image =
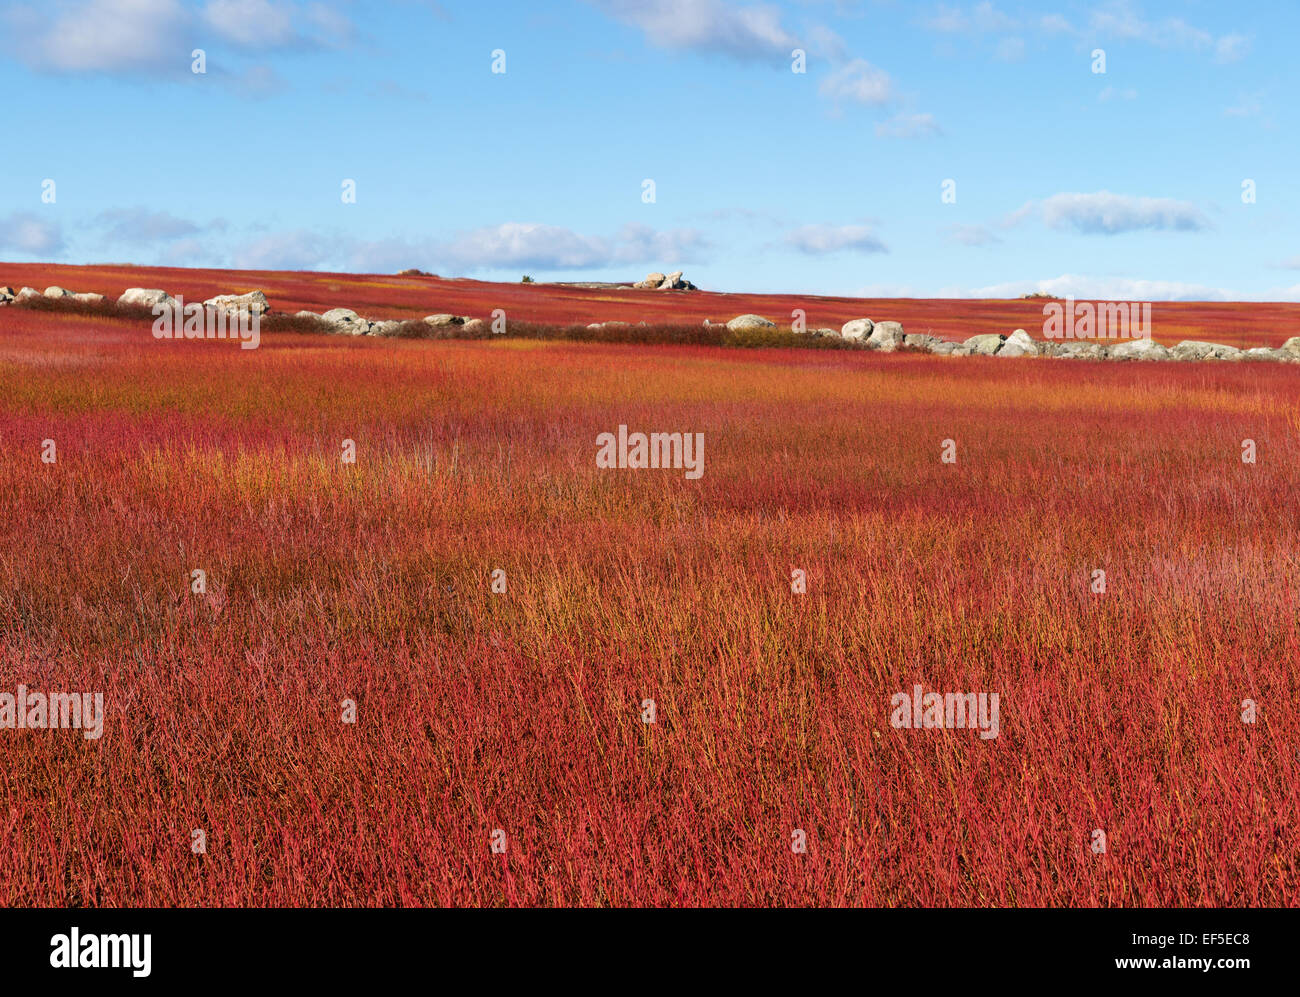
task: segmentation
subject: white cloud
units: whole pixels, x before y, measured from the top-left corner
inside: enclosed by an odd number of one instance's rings
[[[105,239],[115,242],[142,243],[171,240],[198,234],[202,231],[201,227],[185,219],[179,218],[165,211],[152,211],[142,208],[116,209],[102,212],[94,219],[93,224],[104,228]]]
[[[9,48],[31,67],[48,72],[190,77],[191,50],[225,42],[238,52],[291,47],[316,47],[337,42],[352,29],[349,21],[327,4],[316,2],[303,6],[283,0],[211,0],[199,10],[175,0],[65,0],[40,8],[19,4],[7,6],[2,33]]]
[[[983,0],[967,11],[958,6],[939,4],[935,14],[922,20],[922,24],[930,30],[943,33],[956,33],[967,34],[1011,31],[1018,28],[1018,22],[1012,17],[998,10],[993,3]]]
[[[819,93],[825,97],[845,100],[868,105],[881,106],[892,102],[895,96],[893,83],[888,73],[861,59],[854,59],[839,67],[824,78],[819,86]]]
[[[995,57],[1001,61],[1010,62],[1017,62],[1023,60],[1025,56],[1026,46],[1023,38],[1012,36],[1001,39],[995,50]]]
[[[64,244],[60,227],[57,222],[46,220],[31,212],[16,212],[0,220],[0,248],[19,251],[23,253],[47,257],[62,251]]]
[[[1232,62],[1242,58],[1249,49],[1250,41],[1246,36],[1234,33],[1216,37],[1212,32],[1189,23],[1181,17],[1168,17],[1156,20],[1148,20],[1131,0],[1112,0],[1092,12],[1088,27],[1093,34],[1153,45],[1163,48],[1213,52],[1215,62]]]
[[[786,236],[786,244],[806,254],[820,255],[848,250],[870,253],[888,252],[887,248],[874,234],[871,228],[861,225],[847,225],[837,226],[826,224],[800,226]]]
[[[588,270],[614,266],[648,263],[660,266],[700,261],[709,245],[700,233],[689,228],[660,232],[638,224],[627,224],[610,237],[588,236],[560,226],[513,222],[466,231],[447,241],[393,239],[369,240],[332,236],[313,231],[301,230],[267,234],[235,252],[235,266],[250,269],[305,269],[338,268],[355,272],[384,272],[413,264],[448,272],[525,268],[544,270]]]
[[[919,138],[940,135],[944,133],[931,113],[908,113],[900,112],[893,117],[876,125],[875,130],[876,137],[889,138]]]
[[[87,0],[77,3],[67,3],[39,13],[29,7],[10,8],[8,19],[23,43],[15,50],[31,66],[58,72],[158,71],[170,65],[188,70],[190,47],[184,39],[192,14],[176,0]]]
[[[663,48],[718,51],[739,59],[770,59],[776,57],[788,58],[791,50],[799,45],[798,39],[783,27],[779,8],[765,3],[739,6],[719,0],[590,0],[598,7],[619,21],[640,29],[651,43]]]
[[[1211,227],[1208,219],[1192,203],[1166,198],[1137,197],[1100,191],[1093,193],[1059,193],[1038,202],[1030,202],[1007,217],[1003,225],[1012,226],[1032,214],[1038,214],[1049,227],[1057,229],[1072,228],[1081,234],[1103,234],[1110,235],[1143,230],[1176,231],[1198,231]]]
[[[248,47],[274,47],[294,40],[293,12],[290,4],[273,0],[209,0],[202,13],[203,21],[224,38]]]
[[[971,294],[976,297],[1011,298],[1034,292],[1085,299],[1131,301],[1162,301],[1237,300],[1229,290],[1185,282],[1137,279],[1119,277],[1064,274],[1054,278],[1032,281],[1008,282],[975,289]]]
[[[1215,47],[1215,61],[1224,64],[1238,61],[1246,55],[1250,47],[1250,40],[1244,36],[1236,34],[1231,34],[1219,38]]]
[[[1000,243],[1001,239],[988,229],[979,225],[955,225],[948,229],[949,235],[954,241],[967,246],[982,246]]]

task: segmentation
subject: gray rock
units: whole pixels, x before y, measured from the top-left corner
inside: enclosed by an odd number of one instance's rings
[[[1060,344],[1059,351],[1056,355],[1062,358],[1071,359],[1101,360],[1107,358],[1109,352],[1106,345],[1096,342],[1087,342],[1073,341]]]
[[[644,279],[633,284],[633,287],[646,289],[657,288],[663,283],[666,275],[659,272],[652,272]]]
[[[401,321],[392,320],[370,322],[369,334],[373,336],[392,336],[397,334],[403,324]]]
[[[117,300],[117,305],[133,305],[151,308],[161,305],[171,308],[175,308],[177,304],[174,298],[162,289],[128,288]]]
[[[424,317],[423,321],[431,326],[440,327],[462,325],[467,321],[466,317],[444,313],[440,313]]]
[[[1035,356],[1039,355],[1039,347],[1023,329],[1017,329],[1003,341],[1002,345],[997,350],[995,355],[1002,357],[1012,357]]]
[[[1288,338],[1280,348],[1281,352],[1300,359],[1300,336]]]
[[[874,322],[868,318],[860,318],[844,323],[841,328],[841,334],[843,338],[851,340],[859,340],[870,336],[874,328]]]
[[[19,303],[43,297],[42,293],[31,287],[23,286],[17,293],[14,298],[14,303]]]
[[[263,315],[270,311],[269,303],[264,293],[260,289],[240,295],[229,294],[216,296],[203,302],[204,306],[225,313],[257,315]]]
[[[52,286],[45,289],[44,295],[46,298],[59,299],[72,297],[72,292],[58,286]]]
[[[906,347],[929,351],[931,351],[936,344],[942,341],[938,338],[930,334],[908,334],[904,336],[902,345]]]
[[[758,329],[775,328],[775,323],[765,318],[751,313],[738,316],[726,323],[728,330],[735,331]]]
[[[105,296],[101,294],[90,292],[83,292],[70,295],[73,299],[86,304],[102,304],[105,300]]]
[[[866,342],[868,348],[884,352],[892,352],[898,349],[903,343],[905,337],[902,323],[891,321],[875,323],[872,331]]]
[[[980,334],[968,338],[963,345],[968,346],[972,355],[994,355],[1001,346],[1006,338],[1000,334]]]
[[[1247,349],[1244,353],[1243,360],[1249,361],[1280,362],[1287,360],[1289,356],[1279,349],[1258,347]]]
[[[488,324],[483,319],[473,318],[467,320],[462,327],[462,331],[469,333],[480,333],[488,328]],[[610,323],[613,324],[627,324],[625,323]]]
[[[929,347],[929,351],[933,354],[938,355],[963,355],[957,354],[957,350],[961,348],[959,344],[951,341],[938,340]]]
[[[1244,352],[1234,347],[1202,341],[1183,341],[1176,345],[1172,350],[1173,359],[1183,361],[1217,360],[1236,361],[1241,360]]]
[[[1111,347],[1109,351],[1109,358],[1115,360],[1132,360],[1159,361],[1171,359],[1172,353],[1167,347],[1148,339],[1137,339],[1119,343]]]

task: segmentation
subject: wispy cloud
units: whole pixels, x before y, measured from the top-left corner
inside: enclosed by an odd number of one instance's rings
[[[858,58],[843,64],[823,78],[819,86],[819,93],[824,97],[872,106],[884,106],[895,100],[896,94],[893,82],[889,74],[863,59]]]
[[[738,5],[718,0],[589,0],[597,7],[615,19],[641,30],[650,42],[662,48],[719,52],[741,60],[789,58],[791,50],[800,45],[796,36],[783,25],[780,8],[766,3]]]
[[[174,0],[64,0],[41,7],[12,2],[3,8],[3,31],[12,54],[34,69],[46,73],[189,78],[192,49],[226,45],[232,52],[247,54],[290,48],[325,48],[345,44],[354,30],[349,18],[324,2],[300,3],[283,0],[211,0],[197,7]],[[248,71],[220,74],[235,83],[247,82]]]
[[[984,226],[964,224],[952,226],[947,230],[951,239],[959,244],[969,246],[982,246],[1000,243],[1002,239]]]
[[[0,249],[13,250],[32,255],[49,256],[61,253],[64,247],[64,241],[59,224],[29,212],[17,212],[0,219]]]
[[[875,235],[870,227],[862,225],[840,225],[819,224],[802,226],[787,234],[785,243],[805,254],[820,255],[849,250],[868,253],[881,253],[888,252],[887,248]]]
[[[332,268],[360,272],[382,272],[414,265],[455,273],[497,269],[584,270],[646,263],[659,266],[702,261],[710,243],[695,229],[657,231],[640,224],[627,224],[610,236],[590,236],[557,225],[511,222],[463,232],[448,240],[358,239],[307,230],[297,230],[267,234],[235,250],[235,266],[256,269],[313,269]]]
[[[929,113],[911,113],[901,112],[875,126],[875,134],[879,137],[908,139],[942,135],[942,130],[934,116]]]
[[[1210,228],[1210,222],[1196,206],[1188,202],[1171,199],[1120,195],[1105,191],[1090,193],[1060,193],[1039,201],[1031,201],[1004,219],[1004,227],[1016,224],[1031,216],[1039,216],[1047,226],[1056,229],[1072,229],[1078,233],[1112,235],[1144,230],[1173,231],[1198,231]]]
[[[985,0],[967,9],[957,5],[939,4],[934,13],[922,19],[922,24],[930,30],[943,33],[960,34],[983,33],[1015,31],[1019,26],[1019,20],[997,9],[993,3]]]
[[[1188,282],[1136,279],[1122,277],[1063,274],[1055,278],[1002,283],[974,289],[972,296],[995,298],[1019,297],[1029,293],[1041,293],[1082,299],[1136,301],[1235,300],[1233,294],[1227,290]]]
[[[1118,88],[1111,86],[1107,86],[1099,93],[1098,97],[1099,101],[1106,102],[1114,100],[1124,100],[1129,101],[1137,99],[1138,95],[1138,91],[1133,88]]]

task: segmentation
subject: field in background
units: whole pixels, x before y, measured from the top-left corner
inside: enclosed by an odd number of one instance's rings
[[[733,294],[590,289],[540,284],[509,284],[427,277],[137,267],[122,265],[77,266],[0,263],[0,284],[39,288],[58,285],[75,292],[98,292],[114,300],[129,286],[157,287],[195,302],[220,294],[264,290],[274,310],[285,312],[348,307],[370,319],[411,319],[442,311],[486,319],[494,309],[503,308],[510,320],[539,323],[574,324],[613,320],[657,324],[701,324],[706,318],[718,323],[751,311],[788,326],[793,308],[805,309],[808,327],[840,327],[844,322],[861,317],[902,322],[906,331],[962,340],[979,333],[1007,333],[1022,327],[1036,339],[1043,338],[1043,300],[862,299],[790,294]],[[1300,333],[1300,303],[1155,302],[1152,306],[1153,338],[1169,347],[1184,339],[1201,339],[1239,347],[1275,346]]]
[[[936,904],[1299,904],[1300,441],[1295,368],[1270,364],[1111,364],[828,352],[509,342],[426,342],[267,334],[256,351],[221,342],[155,342],[142,323],[6,310],[0,322],[0,689],[104,690],[106,733],[0,730],[0,904]],[[661,297],[531,288],[415,279],[150,271],[8,266],[0,281],[115,293],[136,284],[197,297],[261,286],[277,308],[347,306],[382,317],[501,308],[540,321],[582,299],[566,319],[637,318]],[[1001,734],[892,728],[889,697],[919,683],[928,690],[999,692]],[[705,473],[597,470],[595,437],[618,428],[705,433]],[[809,307],[810,325],[864,313],[917,324],[906,308],[945,310],[973,333],[1024,324],[1035,303],[893,302]],[[674,309],[779,315],[774,299],[670,294]],[[1236,344],[1276,343],[1294,333],[1258,318],[1296,306],[1227,306],[1256,339]],[[807,570],[808,594],[791,594],[791,568]],[[207,594],[189,592],[193,568],[207,571]],[[942,440],[957,442],[957,464],[940,463]],[[356,465],[340,463],[342,440],[356,440]],[[807,831],[807,854],[791,853],[792,830]],[[1107,571],[1106,594],[1089,592],[1093,570]],[[41,463],[42,440],[57,441],[57,463]],[[1244,438],[1257,441],[1258,463],[1242,464]],[[341,723],[343,700],[357,701],[357,723]],[[506,571],[508,592],[489,591],[495,568]],[[206,831],[207,854],[191,852],[193,830]],[[1093,830],[1106,831],[1107,854],[1091,852]],[[490,851],[493,830],[506,831],[506,854]],[[643,700],[656,701],[656,723],[642,723]]]

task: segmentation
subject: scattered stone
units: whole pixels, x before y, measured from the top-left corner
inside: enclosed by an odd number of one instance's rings
[[[972,354],[981,355],[994,355],[1001,346],[1006,338],[1000,334],[981,334],[970,337],[963,345],[969,348]]]
[[[473,318],[466,321],[462,327],[462,331],[476,334],[481,332],[488,328],[487,324],[483,319]]]
[[[1286,354],[1292,357],[1300,358],[1300,336],[1290,338],[1279,348],[1279,352]]]
[[[1038,356],[1040,351],[1038,346],[1024,329],[1017,329],[1003,341],[1001,347],[996,350],[996,355],[1000,357],[1011,357]]]
[[[634,283],[632,287],[640,289],[679,290],[693,290],[697,289],[694,284],[683,279],[683,271],[676,271],[668,274],[653,272],[647,275],[645,279]]]
[[[901,323],[889,321],[875,323],[872,331],[866,342],[867,348],[884,352],[892,352],[896,350],[903,344],[905,336]]]
[[[397,335],[403,324],[403,322],[396,320],[385,320],[370,322],[369,334],[373,336],[392,336]]]
[[[441,327],[457,325],[464,325],[467,320],[465,316],[459,316],[446,313],[440,313],[427,316],[422,320],[430,326]]]
[[[357,336],[369,334],[371,323],[367,320],[361,317],[354,310],[343,308],[335,308],[327,311],[320,316],[321,320],[333,326],[336,333]]]
[[[937,340],[928,347],[930,353],[937,355],[951,355],[956,354],[956,351],[965,348],[954,342],[942,340]]]
[[[1148,339],[1137,339],[1119,343],[1109,349],[1109,359],[1120,360],[1134,360],[1157,361],[1169,360],[1172,355],[1169,349],[1160,344]]]
[[[840,337],[840,332],[833,328],[819,327],[814,329],[808,330],[809,334],[817,338],[834,337]]]
[[[0,288],[0,305],[6,305],[14,299],[14,292],[12,287],[4,286]]]
[[[930,334],[908,334],[904,336],[902,345],[905,347],[928,351],[932,351],[933,347],[942,340]]]
[[[871,335],[875,324],[870,318],[862,318],[849,321],[841,326],[841,336],[846,339],[853,340],[860,340]]]
[[[18,292],[14,299],[15,303],[18,303],[43,297],[41,293],[35,289],[30,287],[24,286]]]
[[[1234,347],[1201,341],[1183,341],[1176,345],[1172,350],[1173,359],[1183,361],[1221,360],[1226,361],[1238,361],[1242,359],[1243,351]]]
[[[1075,341],[1061,344],[1057,356],[1067,359],[1076,359],[1099,360],[1106,359],[1108,355],[1108,348],[1105,344],[1094,342],[1081,342]]]
[[[160,305],[175,309],[177,301],[165,291],[160,289],[128,288],[117,300],[118,306],[129,305],[141,306],[152,309]]]
[[[101,294],[90,292],[82,292],[70,295],[73,299],[86,304],[102,304],[105,300],[105,296]]]
[[[1260,347],[1245,349],[1242,359],[1246,361],[1252,361],[1257,362],[1261,361],[1274,362],[1284,361],[1288,359],[1288,355],[1283,353],[1280,349],[1275,349]]]
[[[753,314],[745,314],[736,317],[726,323],[728,330],[733,331],[756,329],[775,328],[775,323],[761,316]]]
[[[72,292],[58,286],[51,286],[46,289],[44,293],[44,297],[55,299],[67,298],[72,296]]]
[[[396,275],[401,276],[431,276],[433,275],[419,269],[413,268],[410,268],[398,271]]]
[[[204,306],[224,313],[263,315],[270,311],[269,303],[263,291],[257,290],[240,295],[229,294],[216,296],[203,302]]]

